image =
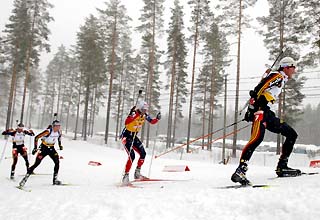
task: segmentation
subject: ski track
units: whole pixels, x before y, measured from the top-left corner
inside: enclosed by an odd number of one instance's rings
[[[144,188],[118,187],[127,157],[125,151],[78,141],[71,141],[63,139],[64,151],[57,151],[65,158],[61,160],[59,178],[63,181],[74,185],[66,186],[51,186],[52,175],[41,175],[31,176],[26,184],[26,189],[31,189],[31,192],[22,191],[15,188],[25,172],[24,162],[20,156],[17,166],[15,183],[8,180],[11,163],[11,159],[4,159],[0,165],[0,220],[36,220],[40,219],[53,220],[85,220],[90,219],[105,220],[165,220],[176,220],[235,219],[239,220],[290,219],[318,219],[320,215],[320,175],[270,179],[275,176],[274,167],[250,166],[247,176],[255,184],[271,184],[271,188],[217,189],[216,187],[231,185],[230,177],[237,164],[232,164],[227,166],[209,163],[209,161],[184,161],[168,159],[157,159],[153,161],[151,177],[158,178],[181,180],[186,181],[151,182],[133,183]],[[166,164],[188,165],[192,171],[180,173],[166,173],[161,171]],[[48,156],[34,172],[41,174],[51,174],[53,170],[53,163]],[[148,174],[150,157],[147,157],[142,173]],[[90,160],[98,161],[103,164],[96,167],[87,165]],[[320,170],[301,167],[306,172],[314,172]],[[6,156],[10,156],[11,144],[6,149]],[[0,151],[2,151],[5,141],[0,140]],[[35,157],[31,156],[29,163],[33,164]]]

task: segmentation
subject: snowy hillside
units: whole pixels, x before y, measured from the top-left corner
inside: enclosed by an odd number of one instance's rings
[[[66,186],[52,186],[53,161],[47,157],[35,171],[38,175],[31,176],[26,185],[26,189],[31,189],[31,192],[22,191],[15,188],[25,172],[23,160],[19,158],[16,173],[16,182],[8,181],[11,159],[4,159],[0,165],[0,219],[11,220],[36,220],[40,219],[53,220],[85,220],[89,219],[106,220],[160,220],[227,219],[245,220],[266,219],[318,219],[320,215],[320,176],[316,175],[282,179],[276,178],[274,170],[276,164],[264,167],[255,165],[249,166],[248,177],[254,184],[271,184],[269,188],[218,189],[221,187],[234,184],[230,181],[230,177],[237,164],[224,165],[214,164],[208,160],[189,160],[193,156],[188,154],[188,161],[160,158],[153,161],[151,177],[170,179],[175,181],[134,183],[144,188],[126,188],[118,186],[126,159],[126,153],[122,150],[100,146],[80,141],[71,141],[64,139],[63,144],[65,150],[58,153],[65,158],[61,160],[60,179],[72,185]],[[191,172],[173,173],[162,172],[163,166],[170,165],[189,165]],[[148,157],[142,171],[148,176],[150,157]],[[101,162],[103,166],[88,166],[90,160]],[[306,164],[301,170],[313,172],[320,170],[308,168]],[[0,140],[0,153],[2,151],[6,141]],[[10,156],[11,147],[8,146],[4,156]],[[30,160],[31,164],[35,161],[33,155]]]

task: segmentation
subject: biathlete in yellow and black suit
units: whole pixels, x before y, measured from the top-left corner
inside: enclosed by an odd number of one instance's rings
[[[60,123],[57,119],[48,128],[36,136],[34,142],[34,148],[32,152],[33,155],[37,153],[36,160],[34,164],[29,168],[27,173],[20,183],[20,187],[23,187],[31,174],[32,174],[35,168],[40,165],[41,161],[47,156],[48,156],[53,160],[54,164],[53,185],[60,185],[61,181],[58,180],[59,162],[59,156],[57,152],[54,147],[55,143],[58,142],[59,148],[61,150],[63,150],[63,146],[61,144],[61,140]],[[38,150],[38,140],[41,139],[41,144]]]
[[[34,132],[31,130],[26,130],[24,129],[24,125],[21,123],[19,123],[17,128],[16,130],[12,129],[8,129],[8,130],[2,132],[2,135],[8,135],[12,136],[12,140],[13,144],[12,149],[12,154],[13,162],[11,168],[10,179],[14,179],[14,177],[16,165],[18,161],[18,156],[19,154],[24,158],[26,167],[28,171],[29,165],[28,156],[27,152],[27,148],[24,143],[25,135],[34,136]]]
[[[148,109],[148,105],[145,101],[140,101],[137,105],[132,108],[128,116],[125,121],[125,127],[122,132],[121,137],[122,142],[125,147],[126,151],[128,155],[128,159],[125,168],[125,173],[122,180],[122,183],[125,184],[129,183],[129,172],[131,168],[133,162],[135,158],[135,150],[139,155],[140,157],[137,163],[137,166],[134,175],[134,179],[140,179],[145,178],[140,172],[146,156],[146,152],[142,143],[138,137],[137,134],[141,129],[146,120],[152,124],[156,124],[161,118],[161,113],[159,112],[156,117],[157,118],[152,119],[147,113]]]
[[[291,57],[284,57],[279,63],[278,71],[271,72],[256,86],[254,90],[250,91],[250,95],[251,97],[249,106],[245,116],[245,121],[252,122],[251,137],[249,141],[243,149],[242,152],[239,165],[235,172],[230,179],[234,182],[238,182],[243,185],[251,185],[250,181],[246,177],[246,172],[248,169],[248,164],[247,164],[255,150],[263,140],[266,129],[274,133],[284,135],[286,139],[282,147],[282,151],[276,170],[277,175],[280,177],[301,175],[301,171],[297,169],[293,169],[287,166],[289,158],[298,135],[294,129],[285,122],[281,121],[270,108],[269,105],[274,103],[280,94],[282,89],[287,81],[292,78],[292,76],[295,72],[296,63]]]

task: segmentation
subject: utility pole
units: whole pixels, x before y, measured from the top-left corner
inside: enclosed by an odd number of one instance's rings
[[[241,36],[242,15],[242,0],[240,0],[239,3],[239,10],[238,29],[238,40],[237,59],[237,68],[236,87],[236,92],[235,107],[235,111],[234,115],[235,121],[238,121],[238,114],[239,96],[239,90],[240,72],[240,62]],[[235,133],[233,137],[233,141],[232,156],[234,159],[236,156],[236,152],[237,138],[237,134],[236,132],[237,128],[237,124],[235,124],[234,127],[234,131]]]
[[[227,115],[227,74],[223,77],[225,78],[224,80],[225,84],[224,105],[224,121],[223,138],[224,136],[223,141],[222,158],[222,162],[225,163],[225,147],[226,131]]]
[[[284,5],[283,1],[280,1],[280,50],[282,51],[284,47]],[[278,118],[281,120],[283,120],[283,116],[282,111],[283,113],[283,108],[284,96],[285,90],[283,89],[279,97],[278,102],[279,100],[278,107]],[[279,133],[277,136],[277,155],[280,155],[281,141],[281,136]]]

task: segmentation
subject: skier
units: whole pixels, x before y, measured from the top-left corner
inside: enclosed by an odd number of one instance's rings
[[[243,185],[252,185],[246,176],[246,172],[248,169],[248,163],[254,151],[263,140],[266,129],[274,133],[280,134],[286,137],[286,139],[282,147],[282,151],[276,170],[276,174],[280,177],[288,177],[301,175],[301,171],[299,169],[295,169],[288,167],[288,159],[293,149],[293,147],[298,136],[295,130],[285,122],[276,117],[274,112],[270,110],[269,104],[273,104],[276,100],[285,84],[292,77],[295,72],[296,62],[290,57],[284,57],[279,63],[279,67],[277,71],[268,73],[255,88],[256,89],[250,91],[250,99],[248,108],[244,120],[252,122],[251,138],[242,151],[239,165],[235,172],[230,179],[234,182],[238,182]]]
[[[34,136],[34,132],[31,130],[24,130],[24,125],[21,123],[19,123],[16,130],[12,129],[8,129],[8,130],[2,132],[2,135],[9,135],[13,137],[12,139],[13,145],[12,153],[13,161],[11,168],[11,170],[10,179],[14,180],[15,168],[18,160],[18,156],[19,154],[24,158],[26,167],[28,171],[29,165],[28,157],[27,152],[27,147],[25,147],[24,143],[25,135]]]
[[[148,104],[142,100],[138,104],[131,109],[129,114],[125,121],[125,126],[120,137],[128,155],[128,159],[125,168],[125,172],[122,179],[122,183],[125,185],[129,184],[129,172],[131,168],[133,162],[135,158],[135,151],[140,155],[134,175],[134,179],[143,179],[147,178],[140,174],[142,165],[143,165],[146,154],[144,147],[142,143],[138,137],[137,134],[141,129],[146,119],[150,124],[156,124],[161,118],[161,114],[160,112],[157,114],[155,119],[153,119],[147,114],[148,108]]]
[[[23,178],[19,184],[20,187],[23,187],[31,174],[32,174],[34,170],[48,154],[53,161],[55,165],[54,168],[53,181],[53,185],[60,185],[61,183],[62,182],[58,180],[59,162],[59,156],[57,152],[54,147],[54,146],[57,140],[58,141],[59,149],[63,151],[63,147],[61,144],[61,140],[60,123],[58,120],[54,120],[52,124],[52,126],[50,126],[45,130],[36,136],[34,142],[34,148],[32,152],[33,155],[37,153],[38,152],[36,159],[35,163],[28,169],[27,173],[24,178]],[[41,137],[42,142],[40,146],[38,151],[38,141]]]

